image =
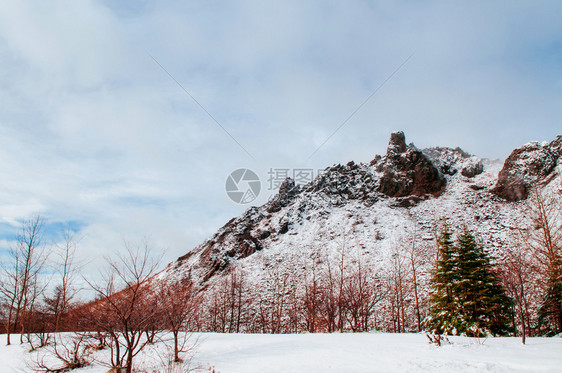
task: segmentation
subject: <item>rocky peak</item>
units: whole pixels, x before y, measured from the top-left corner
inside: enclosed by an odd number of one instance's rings
[[[428,195],[438,195],[444,190],[445,184],[445,180],[439,171],[428,158],[418,149],[413,144],[406,146],[405,136],[403,132],[396,132],[391,134],[386,156],[379,161],[376,170],[382,173],[378,187],[378,191],[390,197],[407,197],[411,196],[423,198]]]
[[[391,133],[391,134],[387,150],[387,156],[395,154],[400,154],[406,152],[407,147],[404,134],[401,130],[397,132]]]
[[[278,193],[269,203],[268,212],[275,212],[280,210],[284,207],[288,205],[301,191],[299,185],[296,185],[293,179],[287,177],[280,186]]]
[[[558,135],[556,139],[549,143],[530,142],[514,150],[505,161],[503,167],[498,176],[498,180],[492,192],[509,201],[515,201],[526,199],[533,185],[546,179],[554,170],[560,162],[560,158],[562,151],[562,136]]]

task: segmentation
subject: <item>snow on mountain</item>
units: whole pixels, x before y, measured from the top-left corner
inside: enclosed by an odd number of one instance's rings
[[[388,266],[396,246],[413,238],[418,245],[434,245],[435,228],[441,219],[446,219],[455,229],[465,224],[481,238],[492,252],[500,253],[507,248],[510,231],[525,219],[524,201],[530,188],[536,183],[544,185],[549,193],[561,193],[562,154],[562,135],[550,143],[529,143],[513,151],[502,166],[500,161],[481,159],[458,149],[436,147],[420,150],[412,144],[406,145],[404,133],[393,133],[385,156],[377,156],[368,164],[351,162],[326,168],[315,180],[301,188],[288,178],[279,189],[279,193],[262,206],[250,208],[240,216],[229,221],[210,238],[168,266],[157,278],[177,278],[188,277],[194,281],[203,284],[232,267],[239,266],[246,269],[253,281],[265,281],[268,271],[289,265],[296,269],[312,264],[321,265],[334,260],[345,250],[345,256],[352,261],[361,259],[382,271]]]

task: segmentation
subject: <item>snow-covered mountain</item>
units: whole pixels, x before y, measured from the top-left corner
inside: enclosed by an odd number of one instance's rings
[[[401,242],[413,240],[420,245],[430,245],[434,241],[436,224],[442,219],[447,219],[453,228],[465,225],[478,234],[492,251],[501,251],[508,247],[509,232],[525,218],[524,200],[528,195],[530,188],[537,183],[543,185],[548,193],[562,194],[562,135],[549,143],[532,142],[514,150],[503,164],[499,161],[478,158],[458,148],[435,147],[421,150],[411,144],[407,146],[403,132],[392,133],[386,155],[377,156],[368,164],[351,162],[326,168],[314,181],[300,188],[289,178],[281,186],[277,195],[260,207],[251,207],[240,216],[229,221],[210,238],[168,266],[158,277],[189,278],[201,284],[211,281],[229,268],[240,266],[246,269],[253,281],[263,281],[265,270],[286,265],[305,267],[309,262],[323,263],[340,255],[344,247],[348,258],[362,258],[374,266],[384,268],[392,257],[394,248]]]

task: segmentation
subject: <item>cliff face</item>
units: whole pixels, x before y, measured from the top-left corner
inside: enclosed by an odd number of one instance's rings
[[[445,187],[446,182],[443,176],[437,168],[422,152],[412,145],[406,145],[404,133],[402,132],[392,133],[389,143],[386,155],[377,166],[377,170],[382,174],[379,180],[378,191],[381,193],[391,197],[406,197],[410,196],[421,197],[425,197],[429,195],[437,195],[441,194]]]
[[[531,187],[537,183],[545,187],[548,193],[560,195],[562,135],[550,143],[531,143],[515,150],[503,164],[475,157],[459,149],[436,147],[422,150],[407,144],[403,132],[392,133],[386,155],[376,157],[368,164],[351,162],[326,168],[315,180],[299,188],[290,178],[284,182],[276,196],[262,206],[250,208],[240,216],[231,220],[209,239],[169,266],[160,276],[189,277],[203,285],[230,267],[242,266],[252,273],[252,281],[262,281],[266,269],[309,260],[326,264],[344,244],[352,257],[363,257],[374,267],[384,268],[389,262],[393,248],[405,237],[413,237],[420,244],[432,243],[436,221],[444,217],[454,226],[466,225],[487,241],[492,251],[505,250],[509,233],[525,215],[524,206],[516,202],[526,197]]]
[[[555,176],[554,170],[561,163],[560,158],[562,154],[562,136],[558,135],[556,139],[549,143],[543,143],[533,142],[526,144],[519,148],[515,149],[505,161],[504,165],[498,176],[498,180],[492,192],[509,201],[519,201],[527,198],[530,190],[536,183],[548,182],[549,179]]]

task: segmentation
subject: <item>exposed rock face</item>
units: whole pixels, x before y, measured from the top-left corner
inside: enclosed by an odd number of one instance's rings
[[[445,184],[445,180],[439,171],[427,157],[421,151],[411,144],[407,146],[405,141],[405,137],[403,132],[392,133],[386,155],[377,166],[377,171],[383,172],[379,184],[378,191],[390,197],[405,197],[409,196],[422,197],[429,195],[438,195],[444,190]]]
[[[506,160],[503,167],[498,176],[498,180],[492,192],[509,201],[517,201],[527,198],[530,190],[535,183],[545,179],[553,172],[560,160],[562,145],[562,136],[559,135],[555,140],[550,143],[544,143],[532,142],[514,150]]]
[[[462,175],[466,177],[471,178],[482,173],[484,169],[483,165],[481,161],[476,162],[478,163],[470,164],[462,168],[461,173]]]
[[[463,176],[470,178],[480,174],[485,170],[481,159],[471,155],[460,148],[434,147],[423,150],[424,154],[437,166],[442,174],[451,176],[456,174],[460,171]]]
[[[262,233],[258,228],[259,223],[267,217],[257,207],[252,207],[246,211],[243,215],[232,219],[220,229],[212,238],[208,240],[199,247],[201,262],[206,268],[204,280],[208,279],[217,271],[224,270],[232,259],[241,259],[247,257],[263,248],[261,240],[265,238]],[[189,259],[193,252],[191,252],[177,259],[183,261]]]
[[[301,192],[299,187],[292,179],[288,178],[281,184],[278,194],[264,205],[260,207],[251,207],[240,216],[232,219],[227,223],[214,235],[195,250],[179,258],[178,262],[188,261],[196,250],[199,256],[197,267],[203,268],[202,277],[204,282],[218,272],[225,270],[231,262],[245,258],[264,248],[264,241],[271,237],[287,233],[291,223],[282,210],[292,203]]]
[[[284,207],[288,205],[300,192],[299,186],[295,184],[294,180],[288,178],[279,186],[279,191],[277,196],[269,202],[268,212],[276,212],[280,210]]]
[[[326,196],[330,201],[332,205],[342,205],[351,200],[360,200],[366,202],[367,205],[374,203],[380,196],[376,189],[378,180],[371,167],[361,164],[357,164],[350,162],[345,165],[335,165],[328,168],[322,173],[311,183],[304,187],[303,191],[309,193],[318,193]]]

